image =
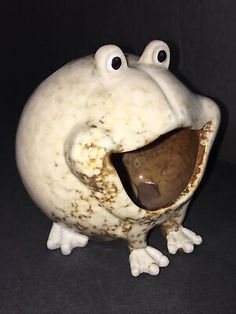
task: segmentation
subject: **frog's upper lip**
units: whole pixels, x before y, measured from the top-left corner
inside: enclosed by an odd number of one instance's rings
[[[156,210],[167,207],[175,203],[178,198],[185,193],[190,182],[193,182],[199,167],[203,160],[202,156],[203,152],[200,148],[200,138],[201,130],[195,130],[188,128],[178,128],[160,137],[151,143],[137,150],[120,154],[113,154],[111,158],[114,165],[118,173],[124,188],[133,202],[140,207],[149,210]]]

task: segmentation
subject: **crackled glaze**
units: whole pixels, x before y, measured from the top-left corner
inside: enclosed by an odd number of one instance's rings
[[[180,233],[181,241],[192,244],[186,251],[191,251],[193,244],[200,244],[201,241],[194,241],[194,236],[182,229],[181,224],[184,217],[182,213],[200,182],[206,165],[207,159],[219,125],[220,115],[216,104],[208,98],[193,94],[177,79],[168,70],[170,55],[168,46],[160,41],[154,41],[148,44],[140,58],[130,55],[125,55],[117,46],[109,45],[101,47],[94,56],[85,57],[67,64],[47,78],[36,90],[30,98],[23,111],[17,132],[16,147],[16,156],[18,168],[27,191],[36,203],[55,223],[49,237],[48,247],[52,249],[63,246],[65,255],[74,247],[86,245],[84,237],[121,238],[127,241],[132,253],[130,260],[132,274],[136,276],[142,272],[157,274],[159,267],[168,265],[154,248],[147,247],[146,237],[150,229],[160,224],[170,240],[169,246],[172,253],[185,245],[175,244]],[[165,134],[179,128],[187,128],[198,130],[199,138],[198,156],[191,179],[183,190],[170,204],[149,210],[134,203],[125,190],[116,169],[110,159],[111,153],[121,153],[133,151],[150,143]],[[165,50],[167,57],[164,62],[158,62],[157,55],[160,50]],[[112,68],[113,57],[119,57],[122,65],[116,70]],[[156,265],[154,269],[150,266],[153,262]]]

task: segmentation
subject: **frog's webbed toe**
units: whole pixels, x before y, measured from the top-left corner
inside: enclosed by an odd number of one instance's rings
[[[53,223],[48,239],[47,244],[48,249],[52,250],[60,248],[63,255],[69,255],[74,248],[79,247],[83,247],[87,245],[88,241],[88,237],[77,232],[71,229],[64,226],[62,226],[56,223]]]
[[[145,247],[147,248],[133,249],[129,257],[131,272],[134,277],[138,276],[142,273],[147,273],[151,275],[158,275],[159,271],[159,267],[166,267],[169,263],[169,261],[167,257],[163,255],[160,251],[150,246]]]
[[[167,245],[169,253],[174,254],[180,249],[181,249],[186,253],[191,253],[194,249],[194,245],[200,245],[202,242],[202,237],[198,235],[192,231],[182,226],[176,231],[172,231],[168,233],[166,238],[167,240]]]

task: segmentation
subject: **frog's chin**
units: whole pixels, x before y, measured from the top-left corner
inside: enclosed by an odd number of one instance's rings
[[[195,130],[188,128],[180,128],[171,131],[145,146],[134,151],[117,154],[112,154],[111,159],[114,165],[126,192],[134,203],[141,208],[148,210],[156,210],[167,207],[175,203],[181,196],[186,194],[189,186],[195,181],[197,172],[202,169],[201,164],[203,160],[203,154],[200,143],[201,130]]]

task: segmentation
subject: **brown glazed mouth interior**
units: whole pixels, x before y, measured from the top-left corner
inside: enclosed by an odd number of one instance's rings
[[[126,192],[135,204],[142,208],[150,210],[156,210],[171,205],[177,199],[187,186],[193,175],[195,167],[197,163],[200,140],[199,137],[199,131],[186,128],[180,128],[172,131],[160,137],[153,142],[137,150],[129,152],[113,154],[111,160],[120,178]]]

